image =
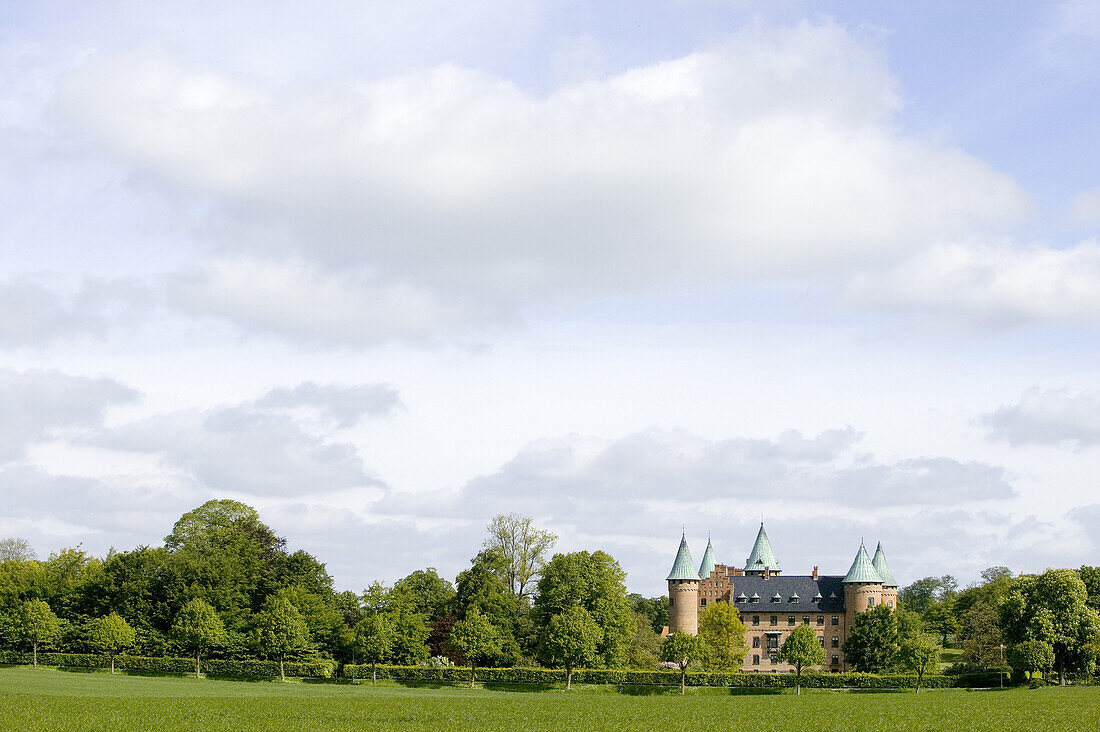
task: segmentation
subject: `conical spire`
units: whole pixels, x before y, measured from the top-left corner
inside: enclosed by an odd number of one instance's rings
[[[880,541],[877,546],[876,552],[872,560],[872,565],[882,580],[885,587],[897,587],[898,585],[889,568],[881,543]]]
[[[778,572],[781,568],[774,554],[762,521],[756,540],[744,567],[745,571],[763,572],[767,568],[774,572]]]
[[[699,576],[695,569],[694,561],[691,555],[686,538],[683,534],[674,563],[667,580],[700,580]]]
[[[712,544],[708,536],[708,542],[699,570],[699,576],[705,580],[716,568],[716,559]]]
[[[884,582],[875,569],[862,541],[852,565],[847,574],[843,579],[843,583],[880,583]]]

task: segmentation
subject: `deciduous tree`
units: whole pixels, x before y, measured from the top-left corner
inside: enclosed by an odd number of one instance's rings
[[[1030,681],[1034,672],[1040,672],[1045,675],[1054,666],[1055,660],[1054,650],[1051,644],[1040,640],[1025,640],[1010,647],[1008,656],[1009,664],[1015,670],[1024,672]]]
[[[372,667],[372,683],[376,683],[376,664],[386,662],[391,656],[395,639],[395,635],[391,617],[385,613],[374,613],[364,617],[355,627],[354,639],[356,650],[363,659],[371,663]]]
[[[51,643],[59,637],[61,628],[57,617],[46,602],[36,599],[23,601],[18,614],[16,632],[23,641],[31,645],[33,664],[37,668],[37,651],[40,645]]]
[[[685,694],[686,678],[686,670],[691,663],[700,660],[702,655],[702,645],[698,637],[681,631],[677,631],[666,636],[661,652],[661,661],[676,663],[681,672],[681,694]]]
[[[203,599],[195,599],[190,601],[179,611],[172,625],[172,635],[178,644],[195,655],[195,669],[196,677],[201,676],[201,655],[208,650],[226,643],[226,633],[223,623],[211,605]]]
[[[783,643],[777,655],[780,660],[794,665],[796,673],[796,695],[800,695],[801,672],[805,666],[817,666],[825,663],[825,650],[813,628],[807,624],[802,624],[789,634]]]
[[[570,689],[573,668],[591,663],[597,656],[597,647],[602,637],[602,632],[590,615],[583,607],[576,605],[552,617],[543,635],[540,650],[543,659],[555,666],[565,666],[567,673],[566,689]]]
[[[881,673],[889,670],[895,661],[898,647],[898,635],[896,618],[888,606],[881,604],[870,610],[858,614],[843,648],[846,659],[858,671]]]
[[[255,625],[259,647],[268,657],[278,659],[281,679],[285,681],[284,661],[288,656],[303,652],[309,648],[309,634],[308,629],[298,610],[290,600],[279,595],[271,595],[265,603],[263,611],[256,616]]]
[[[699,616],[698,629],[698,636],[703,647],[703,659],[709,669],[722,671],[739,668],[742,664],[748,649],[745,640],[745,627],[736,608],[728,602],[715,602],[708,605]]]
[[[898,653],[898,658],[902,666],[915,673],[917,677],[916,692],[919,692],[923,677],[929,670],[936,668],[940,654],[941,648],[932,637],[926,634],[919,636],[906,638],[900,645]]]
[[[470,687],[474,685],[478,663],[499,656],[502,651],[502,639],[500,631],[475,607],[469,611],[464,619],[456,623],[450,635],[449,642],[454,649],[465,657],[471,669]]]
[[[545,562],[546,555],[558,538],[554,533],[536,528],[530,518],[513,514],[495,516],[488,525],[488,536],[484,544],[485,548],[498,550],[505,560],[502,578],[518,602],[525,602]]]
[[[115,658],[119,653],[133,645],[135,640],[135,631],[126,620],[113,611],[109,616],[92,620],[89,624],[87,636],[89,644],[96,650],[109,656],[112,674],[115,670]]]

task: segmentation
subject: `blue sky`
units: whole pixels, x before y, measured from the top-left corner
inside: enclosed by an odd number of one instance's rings
[[[658,594],[683,525],[696,545],[712,531],[721,562],[743,562],[762,515],[784,567],[844,572],[861,538],[883,541],[899,580],[953,571],[967,581],[991,563],[1028,571],[1087,562],[1100,549],[1098,335],[1100,324],[1100,14],[1093,3],[679,3],[321,3],[45,3],[0,5],[0,309],[0,536],[26,536],[42,555],[77,542],[92,552],[160,541],[180,513],[214,496],[252,503],[276,529],[329,564],[339,586],[354,589],[431,565],[452,576],[476,552],[491,515],[519,511],[560,534],[559,549],[604,548],[622,561],[633,590]]]

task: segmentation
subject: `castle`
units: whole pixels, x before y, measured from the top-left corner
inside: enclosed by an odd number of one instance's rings
[[[669,596],[669,632],[680,631],[697,635],[700,612],[715,602],[729,602],[737,608],[746,629],[745,641],[748,648],[742,670],[748,672],[792,672],[793,667],[778,661],[777,654],[786,636],[801,623],[815,628],[819,641],[826,650],[825,671],[848,671],[842,647],[857,614],[881,604],[896,608],[898,590],[880,542],[872,559],[862,542],[849,571],[843,576],[819,575],[816,565],[810,575],[796,576],[783,575],[762,523],[743,569],[717,564],[713,547],[709,540],[700,565],[697,570],[684,535],[667,579]]]

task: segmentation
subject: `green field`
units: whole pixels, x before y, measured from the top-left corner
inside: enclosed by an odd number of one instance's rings
[[[818,691],[797,697],[792,694],[732,695],[725,689],[689,689],[686,697],[664,692],[632,694],[599,687],[574,690],[529,691],[455,688],[408,688],[391,682],[378,685],[222,681],[170,677],[112,676],[104,672],[77,673],[43,668],[0,668],[0,724],[5,729],[93,730],[229,729],[233,730],[456,729],[685,729],[742,728],[773,730],[975,729],[980,730],[1100,730],[1100,687],[994,691],[941,690],[925,693],[861,693]]]

